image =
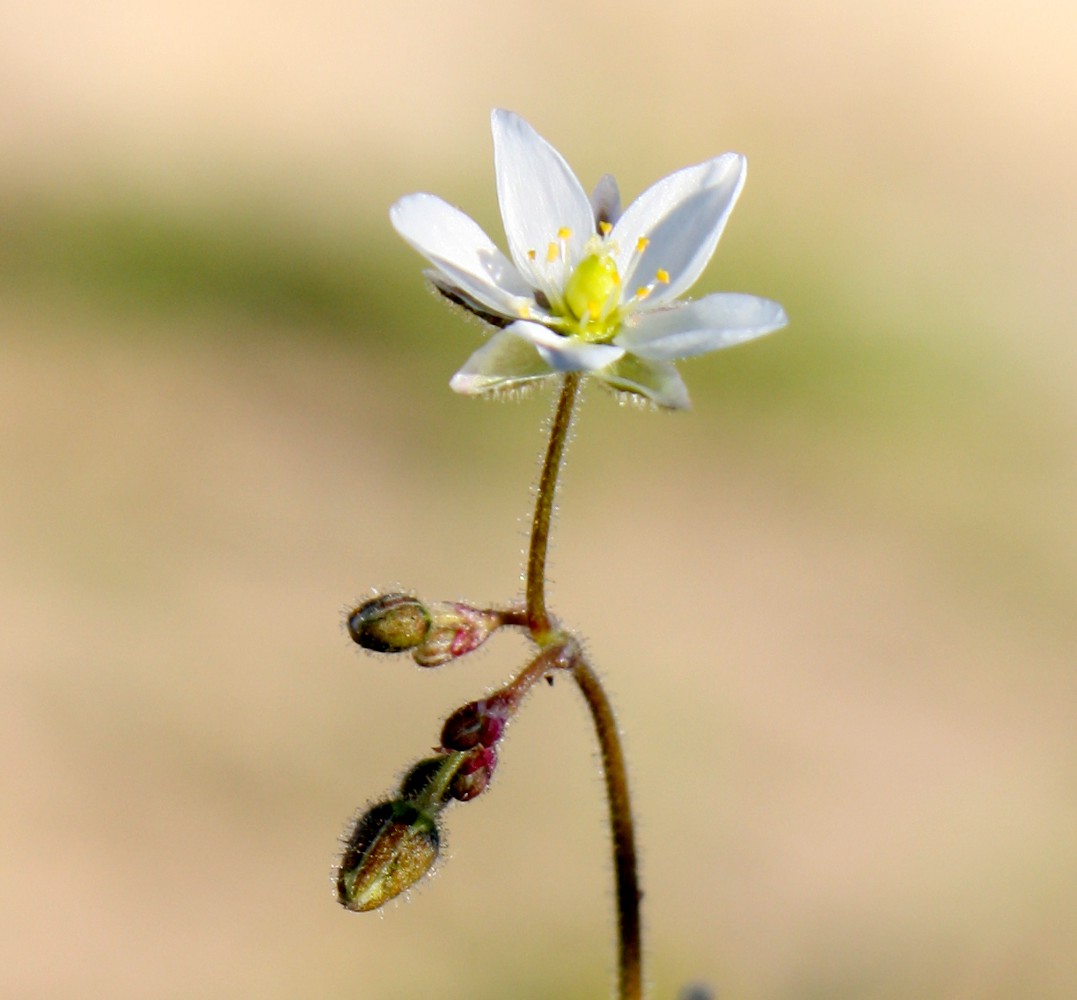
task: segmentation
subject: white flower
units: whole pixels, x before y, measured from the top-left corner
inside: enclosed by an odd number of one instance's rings
[[[511,262],[466,214],[431,194],[414,194],[399,200],[389,212],[396,231],[435,267],[426,274],[441,293],[499,329],[455,374],[450,386],[460,393],[477,394],[515,386],[560,373],[584,372],[618,390],[638,394],[670,409],[687,407],[689,396],[672,361],[736,344],[783,327],[788,319],[778,303],[744,294],[718,293],[693,301],[677,300],[694,284],[709,261],[745,179],[746,161],[733,152],[676,172],[657,182],[621,213],[616,182],[604,176],[590,199],[561,155],[516,114],[496,109],[492,115],[497,190]]]

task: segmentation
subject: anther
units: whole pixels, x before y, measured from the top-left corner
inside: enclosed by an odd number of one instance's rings
[[[670,278],[669,272],[663,269],[658,269],[656,272],[656,281],[662,284],[669,284]]]

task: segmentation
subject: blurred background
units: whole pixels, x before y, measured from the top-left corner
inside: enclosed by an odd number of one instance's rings
[[[356,653],[341,629],[342,612],[372,587],[407,586],[432,599],[506,600],[516,595],[549,392],[504,405],[455,397],[446,381],[483,335],[424,290],[420,260],[393,235],[385,212],[397,196],[429,189],[466,209],[500,241],[488,120],[491,106],[514,108],[566,155],[587,186],[614,170],[627,200],[663,174],[732,148],[749,155],[749,183],[699,291],[740,290],[781,300],[792,324],[773,338],[681,365],[695,404],[690,414],[641,413],[591,389],[569,454],[552,557],[552,607],[582,632],[616,703],[627,742],[643,853],[648,973],[658,1000],[697,980],[736,1000],[1069,997],[1077,996],[1077,473],[1077,375],[1073,299],[1077,235],[1077,16],[1071,3],[703,3],[413,3],[0,0],[0,877],[0,995],[15,998],[597,998],[609,995],[613,921],[602,790],[586,713],[569,683],[536,691],[511,732],[492,791],[448,813],[448,855],[434,879],[383,915],[349,915],[334,902],[330,878],[343,825],[431,746],[448,711],[506,679],[527,649],[508,635],[468,661],[432,672]]]

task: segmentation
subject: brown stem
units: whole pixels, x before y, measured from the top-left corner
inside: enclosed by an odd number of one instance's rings
[[[617,899],[619,940],[618,967],[620,1000],[642,1000],[642,960],[638,864],[625,759],[613,709],[599,679],[582,656],[577,656],[573,668],[573,675],[589,707],[600,746],[607,791],[611,828]]]
[[[580,652],[575,640],[554,630],[545,602],[545,567],[556,486],[581,375],[574,372],[565,375],[551,430],[550,437],[539,482],[528,553],[525,614],[532,639],[560,659],[550,665],[569,666],[589,708],[600,747],[607,790],[616,885],[618,920],[618,1000],[642,1000],[642,958],[638,867],[626,765],[613,709],[598,678]],[[539,657],[529,670],[535,670],[543,658]]]
[[[528,624],[532,636],[541,646],[549,640],[552,629],[545,601],[545,570],[551,519],[558,476],[580,379],[579,373],[572,372],[565,375],[560,397],[552,423],[550,437],[539,482],[533,519],[527,566],[526,601]]]

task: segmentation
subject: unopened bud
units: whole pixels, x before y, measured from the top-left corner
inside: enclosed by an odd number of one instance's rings
[[[413,649],[425,641],[431,629],[431,615],[427,608],[414,597],[404,594],[386,594],[368,600],[349,614],[347,624],[350,636],[357,644],[368,650],[385,653],[394,653]]]
[[[443,727],[441,739],[443,747],[450,750],[467,751],[479,746],[491,747],[502,737],[507,721],[514,707],[512,700],[504,695],[495,695],[488,699],[483,699],[466,704],[452,714],[446,721]]]
[[[436,822],[430,814],[405,801],[379,803],[359,819],[348,837],[340,865],[337,882],[338,900],[348,909],[363,912],[378,908],[413,885],[427,873],[438,857],[439,837]]]
[[[435,604],[431,609],[431,626],[424,640],[413,652],[414,659],[420,666],[429,667],[440,666],[468,653],[482,645],[492,632],[503,624],[503,616],[497,612],[472,608],[466,605],[454,603]]]
[[[402,800],[414,801],[422,796],[439,775],[446,760],[445,754],[441,756],[426,758],[413,765],[402,780],[399,793]]]
[[[497,763],[497,756],[494,747],[479,746],[470,752],[461,764],[454,777],[451,790],[453,797],[461,801],[469,801],[482,793],[488,786]]]

